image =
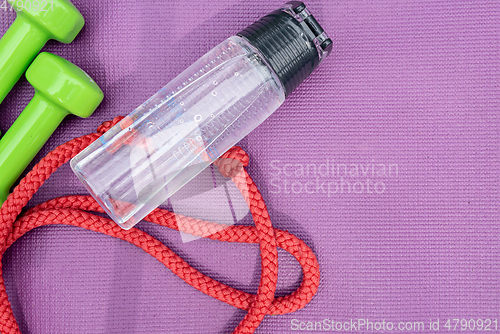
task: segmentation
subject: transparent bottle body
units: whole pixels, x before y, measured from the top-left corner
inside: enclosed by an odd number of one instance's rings
[[[126,229],[131,228],[260,124],[284,102],[285,96],[284,90],[278,78],[254,48],[244,38],[233,36],[211,50],[133,112],[78,155],[71,162],[72,169],[92,195],[115,222]]]

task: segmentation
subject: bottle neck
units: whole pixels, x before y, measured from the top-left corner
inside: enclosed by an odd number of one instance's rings
[[[283,8],[273,12],[241,31],[238,35],[246,39],[258,51],[269,66],[279,78],[285,90],[285,96],[289,95],[318,67],[320,63],[331,51],[331,41],[318,23],[302,3],[297,2],[295,10],[299,13],[294,12],[293,4],[289,3],[290,8]]]

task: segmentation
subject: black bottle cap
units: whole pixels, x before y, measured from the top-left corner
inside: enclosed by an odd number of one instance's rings
[[[331,40],[317,21],[310,13],[302,1],[290,1],[283,8],[270,13],[242,31],[238,35],[247,39],[260,53],[278,76],[285,89],[285,96],[290,95],[319,65],[321,61],[331,53],[333,44]]]

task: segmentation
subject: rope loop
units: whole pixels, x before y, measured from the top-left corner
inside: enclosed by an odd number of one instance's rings
[[[300,309],[309,303],[318,290],[320,274],[318,261],[312,250],[301,240],[289,232],[273,228],[264,200],[257,187],[245,169],[249,162],[249,155],[239,147],[233,147],[214,163],[223,175],[231,178],[248,204],[255,226],[226,226],[221,230],[221,225],[184,216],[158,208],[149,214],[144,220],[173,229],[187,231],[184,227],[189,226],[189,233],[200,235],[213,240],[253,244],[259,244],[261,263],[261,278],[256,296],[236,289],[212,279],[192,267],[170,249],[155,238],[136,228],[124,230],[111,220],[90,212],[105,212],[92,197],[79,195],[62,197],[47,201],[22,213],[23,209],[35,193],[56,170],[84,149],[112,127],[122,121],[125,117],[117,117],[113,120],[105,122],[99,126],[96,133],[76,138],[56,148],[40,161],[21,181],[0,208],[0,331],[4,334],[21,334],[13,313],[7,294],[1,269],[1,259],[8,248],[17,240],[32,229],[43,226],[59,224],[75,226],[105,234],[128,242],[142,249],[167,267],[176,275],[198,290],[210,296],[247,312],[233,333],[244,334],[254,333],[266,315],[286,314]],[[299,288],[289,296],[275,297],[276,286],[278,277],[278,246],[293,255],[302,267],[303,277]]]
[[[121,116],[117,116],[111,121],[106,121],[101,124],[97,129],[97,133],[102,134],[106,132],[121,121],[121,120],[125,118],[126,117]]]
[[[234,146],[213,163],[218,167],[218,171],[225,177],[232,178],[241,172],[243,168],[248,166],[249,162],[249,156],[242,148],[238,146]]]

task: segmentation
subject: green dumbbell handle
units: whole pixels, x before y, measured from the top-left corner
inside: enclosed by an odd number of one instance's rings
[[[32,100],[0,141],[0,162],[10,162],[8,163],[0,163],[0,204],[4,202],[8,195],[11,187],[43,146],[68,113],[67,111],[55,105],[41,94],[36,93]]]
[[[10,91],[45,44],[49,39],[48,34],[34,25],[29,23],[22,17],[18,17],[0,40],[0,104]]]

